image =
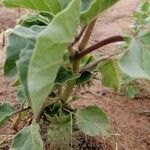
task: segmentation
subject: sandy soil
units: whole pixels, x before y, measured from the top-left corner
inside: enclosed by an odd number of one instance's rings
[[[127,98],[123,96],[117,95],[110,90],[106,90],[106,95],[102,97],[95,96],[92,94],[83,95],[82,101],[74,104],[78,106],[97,105],[104,109],[107,113],[110,121],[112,125],[113,132],[113,136],[107,139],[97,138],[98,140],[102,140],[106,145],[106,150],[150,150],[150,118],[146,115],[143,114],[150,111],[150,93],[149,89],[150,85],[146,83],[145,86],[141,86],[142,91],[141,91],[140,95],[133,100]],[[140,0],[121,0],[120,2],[102,17],[100,17],[96,25],[95,30],[89,43],[92,44],[107,37],[123,33],[128,30],[128,25],[130,25],[132,17],[132,13],[140,2]],[[14,100],[15,98],[15,89],[10,87],[10,82],[4,79],[1,71],[0,76],[0,101],[7,101],[11,102],[15,104]],[[0,8],[0,31],[14,26],[17,17],[16,10],[7,10],[3,8]],[[101,87],[97,81],[94,86],[89,90],[96,92],[95,93],[99,94],[100,88]],[[0,63],[4,58],[4,52],[0,50]],[[0,133],[11,134],[13,133],[11,129],[6,132],[0,129]],[[104,50],[108,50],[114,46],[108,46]]]

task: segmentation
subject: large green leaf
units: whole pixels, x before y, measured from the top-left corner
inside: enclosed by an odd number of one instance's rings
[[[55,16],[53,20],[45,30],[40,33],[37,39],[36,47],[35,47],[32,59],[30,64],[28,77],[29,79],[28,81],[30,96],[32,103],[32,107],[34,114],[35,118],[37,116],[44,103],[45,98],[46,98],[51,91],[58,71],[63,59],[63,57],[65,50],[72,41],[75,34],[76,29],[79,23],[80,1],[81,0],[72,0],[70,4],[62,12]]]
[[[17,74],[17,71],[16,62],[20,57],[20,52],[25,49],[26,49],[27,45],[29,45],[29,42],[34,42],[35,44],[35,39],[37,34],[45,27],[43,26],[44,27],[36,26],[36,25],[30,28],[27,28],[17,25],[11,32],[9,36],[8,45],[6,51],[6,60],[4,66],[4,73],[5,77],[11,77]]]
[[[150,33],[142,33],[144,34],[140,36],[135,38],[132,38],[131,37],[130,42],[128,42],[128,48],[126,52],[121,57],[119,63],[119,65],[122,71],[126,73],[128,75],[134,78],[141,78],[150,80]]]
[[[22,50],[20,54],[20,58],[17,62],[17,66],[20,79],[22,85],[24,90],[24,92],[27,98],[29,98],[29,94],[27,82],[28,78],[27,79],[29,65],[32,54],[34,48],[34,44],[36,43],[32,42],[30,43]]]
[[[112,6],[114,4],[120,0],[94,0],[91,2],[88,0],[87,2],[83,0],[83,3],[85,3],[83,6],[85,7],[83,8],[85,9],[81,8],[86,11],[83,11],[81,14],[81,23],[82,25],[86,25],[96,18],[96,17]],[[88,9],[86,9],[85,8],[87,8],[87,6],[89,6]],[[89,4],[90,2],[90,5]]]
[[[27,83],[27,79],[28,67],[33,50],[35,45],[37,33],[38,34],[46,27],[44,26],[33,25],[33,26],[29,28],[17,25],[12,32],[9,37],[9,42],[6,53],[6,61],[4,67],[4,72],[5,76],[10,77],[16,74],[18,70],[19,78],[20,80],[24,90],[26,96],[29,97]],[[16,66],[17,63],[17,68]]]
[[[120,79],[118,71],[118,67],[116,61],[114,60],[105,60],[107,61],[102,61],[104,62],[100,63],[99,67],[102,77],[102,85],[103,85],[107,87],[113,88],[114,90],[119,91],[120,89]]]
[[[4,66],[4,73],[5,77],[11,77],[17,74],[17,71],[16,62],[19,58],[19,56],[21,49],[25,48],[26,44],[27,46],[26,40],[24,40],[24,38],[17,35],[12,31],[9,36],[8,45],[6,51],[6,60]]]
[[[105,136],[109,136],[111,132],[110,129],[111,129],[109,123],[109,122],[106,115],[99,107],[95,106],[91,106],[87,107],[82,110],[78,110],[76,114],[76,118],[78,127],[81,131],[87,135],[92,136],[98,136],[100,135]]]
[[[21,50],[20,55],[20,57],[18,61],[17,62],[17,67],[21,83],[23,86],[24,91],[26,96],[29,97],[28,87],[27,83],[28,77],[27,79],[28,75],[28,70],[30,61],[35,45],[37,35],[46,27],[42,26],[43,27],[35,25],[30,28],[23,27],[21,26],[17,28],[14,32],[18,35],[19,35],[25,39],[23,40],[27,40],[27,44],[25,48]]]
[[[14,111],[15,113],[15,108],[11,106],[11,105],[7,103],[2,103],[4,104],[0,104],[0,127],[2,127],[10,117],[11,116]]]
[[[5,0],[2,2],[6,5],[4,6],[11,7],[19,7],[31,9],[38,11],[46,11],[50,12],[54,14],[59,13],[57,12],[61,11],[61,7],[59,2],[56,0]]]
[[[40,135],[39,130],[40,129],[38,124],[34,123],[31,124],[31,125],[25,128],[24,128],[18,133],[17,134],[15,137],[10,149],[11,150],[43,150],[44,148],[43,149],[43,144],[42,139]]]

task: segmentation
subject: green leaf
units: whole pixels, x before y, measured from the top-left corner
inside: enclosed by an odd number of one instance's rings
[[[125,95],[130,98],[134,98],[139,92],[139,89],[136,87],[132,85],[127,85],[125,88]]]
[[[139,6],[137,10],[137,11],[134,12],[134,21],[132,25],[133,28],[136,32],[137,33],[141,30],[145,29],[143,30],[148,29],[149,31],[149,26],[150,14],[149,16],[150,12],[150,3],[147,1],[142,1],[142,2]]]
[[[92,55],[89,54],[87,55],[83,57],[82,57],[80,65],[80,67],[83,67],[88,64],[95,60],[95,57]]]
[[[2,2],[6,5],[4,6],[11,7],[20,7],[34,10],[39,11],[46,11],[50,12],[54,14],[59,13],[57,12],[61,11],[60,3],[56,0],[35,0],[37,1],[33,0],[5,0]]]
[[[31,27],[33,25],[45,26],[49,24],[50,22],[50,21],[49,17],[51,17],[51,20],[53,16],[51,15],[52,16],[46,17],[41,15],[37,13],[29,13],[24,15],[18,20],[18,24],[22,26]]]
[[[46,27],[42,26],[39,26],[35,25],[29,28],[23,27],[21,26],[17,26],[14,31],[15,34],[25,39],[23,40],[27,42],[26,47],[23,48],[25,49],[21,49],[19,56],[19,58],[16,64],[17,64],[17,67],[21,83],[23,87],[26,97],[29,98],[28,87],[27,82],[28,78],[27,77],[28,73],[28,69],[29,65],[33,50],[35,46],[35,43],[37,35]],[[30,104],[30,101],[29,102]]]
[[[81,12],[85,11],[89,8],[90,4],[95,0],[81,0]],[[72,1],[70,0],[58,0],[60,4],[62,9],[63,9]]]
[[[81,12],[86,11],[89,7],[90,5],[93,1],[94,0],[80,0],[82,1],[81,6]]]
[[[37,34],[46,27],[42,26],[43,27],[37,26],[36,25],[30,28],[28,28],[17,25],[11,32],[9,36],[8,45],[6,51],[6,60],[4,66],[4,73],[5,77],[12,77],[16,75],[17,74],[17,70],[16,61],[20,58],[20,54],[22,50],[26,49],[27,45],[29,45],[29,42],[34,42],[35,44],[35,39]]]
[[[98,136],[100,135],[105,136],[109,136],[110,134],[110,127],[109,122],[106,115],[99,107],[95,106],[91,106],[87,107],[82,110],[78,110],[76,114],[76,119],[78,127],[81,131],[87,135],[92,136]]]
[[[79,23],[80,1],[81,0],[72,0],[70,4],[62,12],[55,16],[53,20],[45,30],[40,33],[37,39],[36,47],[35,47],[32,59],[30,64],[28,76],[29,79],[28,82],[29,89],[33,112],[35,117],[37,116],[44,103],[45,98],[46,98],[51,91],[54,84],[55,78],[56,80],[57,73],[62,62],[65,50],[68,46],[73,40],[75,33],[77,27]]]
[[[88,24],[93,20],[99,15],[109,8],[117,2],[120,0],[93,0],[91,3],[90,2],[89,0],[86,2],[83,1],[83,3],[87,4],[89,7],[88,8],[89,9],[84,10],[86,11],[81,12],[81,23],[82,25],[86,25]],[[90,6],[89,4],[89,3],[90,3]],[[86,7],[87,8],[87,5]]]
[[[65,111],[62,104],[60,103],[56,103],[54,104],[49,106],[45,109],[44,114],[47,120],[52,123],[57,124],[63,124],[67,122],[70,122],[71,120],[71,113]]]
[[[113,88],[115,91],[119,91],[120,89],[120,79],[119,75],[118,68],[117,64],[115,60],[105,60],[107,61],[103,61],[99,66],[100,72],[101,72],[102,80],[102,85],[106,86],[107,87]]]
[[[27,74],[28,76],[28,70],[30,61],[34,47],[34,43],[30,43],[28,46],[21,51],[20,58],[17,62],[17,66],[20,78],[20,80],[22,85],[26,96],[29,98],[28,84],[27,82],[28,78]]]
[[[66,6],[72,1],[70,0],[58,0],[60,4],[62,9],[66,8]]]
[[[19,89],[17,93],[17,94],[16,98],[19,103],[21,104],[25,101],[25,97],[24,93],[22,89]]]
[[[124,72],[128,75],[133,78],[141,78],[150,80],[150,46],[150,33],[141,33],[144,34],[140,36],[135,38],[131,38],[130,42],[126,44],[128,44],[128,48],[126,52],[122,55],[119,61],[119,66],[123,72]]]
[[[58,70],[57,76],[55,82],[56,84],[63,85],[72,80],[80,76],[78,75],[80,74],[72,74],[74,73],[70,70],[64,67],[60,67],[59,72]]]
[[[32,56],[32,52],[34,48],[37,34],[38,34],[46,27],[44,26],[39,26],[35,25],[29,28],[17,25],[12,32],[9,37],[9,41],[8,46],[6,52],[6,59],[4,67],[4,75],[7,77],[11,77],[17,74],[17,70],[19,78],[18,81],[21,83],[25,93],[26,97],[29,98],[27,83],[27,78],[28,68],[31,56]],[[28,102],[30,103],[29,100]],[[17,67],[16,65],[17,63]]]
[[[2,103],[4,104],[0,104],[0,127],[2,127],[6,122],[7,121],[8,121],[10,117],[13,113],[13,111],[14,113],[16,109],[9,104],[7,103]]]
[[[51,23],[52,18],[53,20],[54,15],[52,13],[44,11],[40,11],[39,14],[43,16],[44,17],[46,17]]]
[[[141,12],[146,13],[149,11],[150,3],[147,1],[143,1],[140,5],[138,9],[137,8],[137,12]]]
[[[76,79],[76,84],[79,85],[88,83],[92,78],[93,76],[91,72],[87,71],[83,72],[85,73],[82,73],[80,77]]]
[[[25,39],[24,41],[24,38],[17,35],[12,31],[9,36],[8,45],[6,51],[6,60],[4,66],[4,76],[7,77],[11,77],[17,74],[17,71],[16,62],[19,58],[19,56],[21,49],[25,48],[26,45],[27,44]]]
[[[67,122],[70,122],[71,120],[71,115],[70,114],[66,115],[62,115],[60,116],[56,115],[52,116],[48,114],[45,112],[44,113],[44,114],[47,120],[52,123],[59,124],[63,124]]]
[[[69,150],[70,150],[70,145],[72,137],[72,126],[71,115],[69,119],[64,122],[60,123],[50,123],[50,126],[48,130],[47,136],[48,138],[51,142],[54,148],[55,149],[66,150],[64,149]],[[60,119],[62,118],[57,118]],[[53,149],[53,148],[49,148],[52,149]]]
[[[136,79],[129,77],[131,76],[129,76],[125,74],[123,74],[122,77],[122,84],[126,86],[127,85],[134,81]]]
[[[10,150],[41,150],[45,149],[43,147],[43,142],[39,132],[40,129],[38,124],[34,123],[33,123],[29,126],[24,128],[18,133],[17,134],[14,139],[12,144]]]
[[[11,85],[14,87],[16,87],[20,86],[20,81],[19,77],[16,77],[16,78]]]

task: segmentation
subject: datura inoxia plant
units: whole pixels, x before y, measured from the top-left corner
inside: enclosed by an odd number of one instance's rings
[[[15,27],[9,34],[6,50],[6,58],[4,66],[4,76],[15,79],[13,86],[18,86],[17,100],[22,105],[18,111],[8,103],[0,104],[0,126],[1,128],[12,115],[17,114],[18,116],[15,126],[23,119],[27,118],[25,127],[17,133],[10,147],[11,150],[44,150],[43,138],[41,131],[41,126],[46,126],[46,137],[55,148],[64,147],[69,149],[73,148],[73,139],[78,132],[82,133],[89,136],[109,136],[112,134],[109,122],[107,116],[103,110],[96,106],[90,106],[80,109],[72,107],[72,102],[78,99],[79,96],[77,91],[83,87],[90,85],[93,80],[99,79],[102,85],[113,89],[117,92],[119,92],[121,85],[123,74],[136,79],[145,79],[150,80],[150,5],[148,1],[144,1],[133,15],[134,20],[131,26],[131,32],[124,35],[117,35],[103,40],[89,47],[87,45],[97,19],[100,16],[107,10],[120,0],[32,0],[4,0],[3,2],[6,7],[14,8],[18,7],[22,8],[29,9],[28,13],[19,18]],[[118,42],[122,44],[121,49],[108,54],[100,52],[100,48],[109,44]],[[91,52],[97,52],[95,57]],[[79,97],[79,101],[83,101]]]

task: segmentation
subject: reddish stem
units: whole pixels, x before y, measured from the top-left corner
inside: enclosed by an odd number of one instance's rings
[[[86,27],[83,27],[80,32],[78,36],[76,37],[74,41],[71,45],[71,47],[75,45],[81,38],[83,34],[85,31]]]
[[[103,40],[92,46],[82,51],[77,54],[78,57],[81,58],[90,53],[104,46],[108,45],[112,43],[123,41],[124,41],[124,38],[123,37],[119,35],[120,36],[114,36],[107,39]]]

